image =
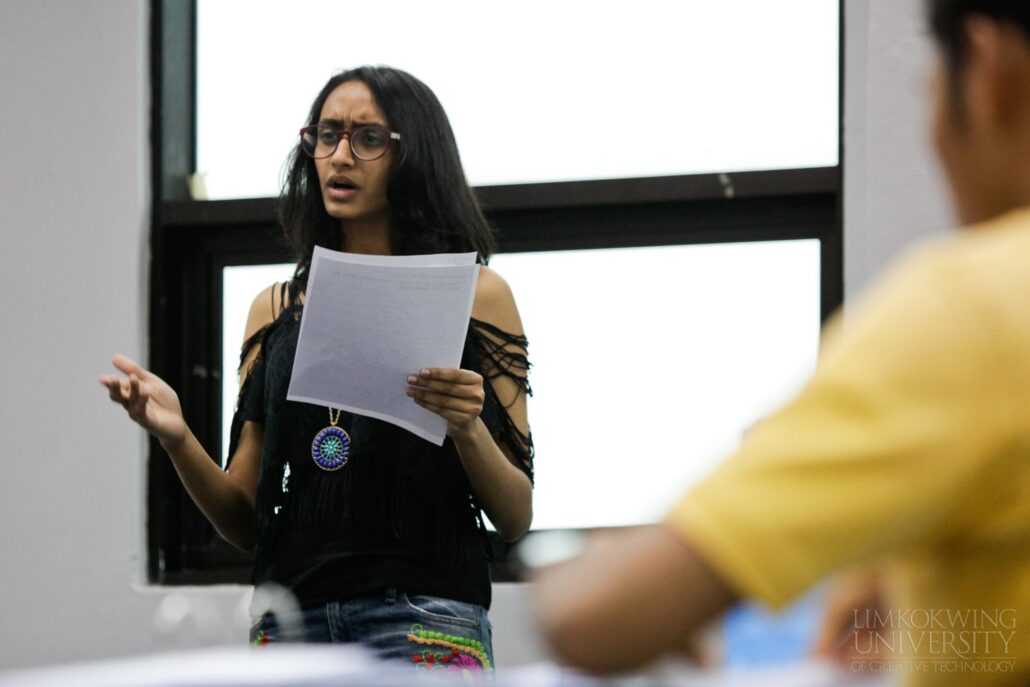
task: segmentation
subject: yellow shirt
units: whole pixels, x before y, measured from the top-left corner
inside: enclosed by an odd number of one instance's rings
[[[778,608],[833,571],[862,562],[896,562],[901,596],[875,641],[898,654],[881,668],[916,684],[1026,684],[1030,675],[1030,412],[1030,209],[1017,211],[921,249],[894,269],[848,313],[846,326],[831,324],[817,371],[799,397],[751,431],[738,452],[680,502],[667,519],[738,592]]]

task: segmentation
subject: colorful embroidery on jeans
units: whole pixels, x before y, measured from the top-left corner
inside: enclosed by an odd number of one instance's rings
[[[481,642],[473,639],[425,630],[421,624],[414,624],[407,636],[407,640],[426,647],[421,652],[413,655],[412,660],[418,667],[426,670],[443,669],[460,673],[483,670],[489,673],[493,668]],[[443,650],[433,650],[438,648]]]

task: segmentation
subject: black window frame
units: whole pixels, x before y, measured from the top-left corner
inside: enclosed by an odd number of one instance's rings
[[[152,190],[149,349],[149,365],[179,392],[186,418],[201,444],[218,456],[221,445],[221,378],[236,371],[221,371],[221,271],[225,266],[293,262],[275,224],[275,199],[190,201],[186,181],[195,168],[196,0],[150,0]],[[821,245],[821,314],[824,322],[843,301],[842,171],[844,150],[841,142],[836,167],[477,187],[476,192],[491,223],[498,231],[499,252],[509,252],[673,245],[816,238]],[[190,500],[158,442],[150,440],[148,460],[147,574],[151,583],[171,586],[248,581],[251,557],[224,543]],[[844,7],[840,0],[838,120],[843,106]],[[517,579],[498,541],[494,580]]]

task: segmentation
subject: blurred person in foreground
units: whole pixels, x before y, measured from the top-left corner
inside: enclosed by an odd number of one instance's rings
[[[882,570],[880,610],[862,588],[836,598],[822,653],[849,657],[845,669],[890,672],[912,685],[1027,684],[1030,679],[1030,366],[1030,2],[1026,0],[928,0],[929,20],[940,53],[933,86],[933,138],[964,231],[921,248],[896,265],[848,314],[846,326],[831,324],[818,370],[797,398],[749,433],[738,452],[704,482],[691,490],[661,523],[594,541],[580,557],[544,570],[536,584],[536,608],[547,641],[561,661],[601,674],[630,670],[675,649],[740,599],[755,599],[778,609],[833,572],[873,564]]]

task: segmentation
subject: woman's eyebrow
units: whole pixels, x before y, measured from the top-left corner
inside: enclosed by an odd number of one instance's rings
[[[347,121],[340,119],[327,117],[319,120],[319,125],[328,125],[340,128],[346,128]],[[355,120],[351,122],[352,127],[365,126],[376,126],[383,127],[387,126],[383,122],[374,120]]]

